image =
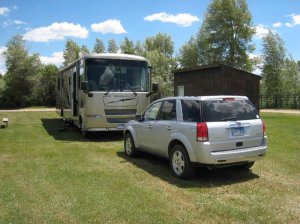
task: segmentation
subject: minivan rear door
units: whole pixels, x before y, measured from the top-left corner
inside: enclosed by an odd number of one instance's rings
[[[247,99],[243,98],[223,98],[219,99],[211,99],[202,101],[203,120],[207,123],[209,140],[213,152],[214,151],[231,150],[236,149],[253,147],[261,145],[263,140],[263,127],[261,119],[259,117],[258,112],[251,102]]]

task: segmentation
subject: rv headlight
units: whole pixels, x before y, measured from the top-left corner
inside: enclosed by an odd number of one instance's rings
[[[87,118],[99,119],[103,117],[102,115],[86,115]]]

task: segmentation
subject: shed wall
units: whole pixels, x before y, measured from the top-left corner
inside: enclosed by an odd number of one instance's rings
[[[177,86],[184,86],[184,90],[185,96],[225,95],[244,95],[248,97],[259,110],[259,85],[260,77],[253,74],[229,67],[225,66],[220,66],[211,68],[188,71],[175,73],[174,78],[174,94],[177,95]]]

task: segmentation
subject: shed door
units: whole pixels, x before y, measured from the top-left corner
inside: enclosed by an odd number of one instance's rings
[[[177,86],[177,96],[184,96],[184,86]]]

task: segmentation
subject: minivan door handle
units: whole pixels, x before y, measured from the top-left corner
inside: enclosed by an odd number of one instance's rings
[[[172,130],[172,126],[167,126],[166,130],[167,129],[168,130]]]
[[[150,123],[148,126],[149,129],[152,129],[152,125]]]

